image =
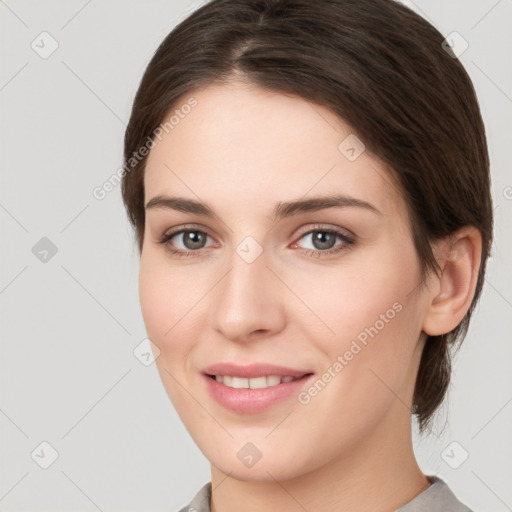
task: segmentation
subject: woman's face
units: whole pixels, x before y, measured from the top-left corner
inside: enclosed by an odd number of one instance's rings
[[[372,443],[395,437],[401,442],[410,422],[410,403],[424,335],[420,337],[426,302],[404,203],[383,167],[361,144],[348,127],[326,108],[295,97],[265,91],[252,85],[234,83],[195,91],[195,107],[181,109],[178,122],[156,142],[148,158],[145,176],[146,223],[140,270],[140,300],[148,336],[160,351],[156,364],[169,397],[194,440],[215,467],[236,478],[251,480],[285,479],[298,476],[343,459],[355,462]]]

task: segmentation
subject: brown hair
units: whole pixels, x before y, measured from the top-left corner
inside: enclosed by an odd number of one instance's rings
[[[413,409],[422,433],[431,423],[434,413],[446,395],[451,373],[451,347],[457,348],[466,335],[471,315],[482,291],[486,261],[490,252],[493,225],[488,153],[484,127],[472,82],[461,63],[442,47],[444,37],[419,15],[392,0],[212,0],[185,19],[162,42],[148,65],[136,95],[125,137],[122,195],[129,218],[135,228],[138,246],[142,250],[145,218],[144,203],[144,169],[146,158],[134,157],[181,98],[198,88],[232,80],[235,74],[265,89],[296,95],[329,108],[350,125],[369,150],[387,166],[407,204],[415,247],[421,264],[423,279],[432,270],[439,271],[430,243],[467,225],[475,226],[482,233],[482,255],[475,295],[465,318],[452,332],[438,336],[429,336],[424,347],[413,398]]]

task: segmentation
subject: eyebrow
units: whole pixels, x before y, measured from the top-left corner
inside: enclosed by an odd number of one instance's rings
[[[383,215],[373,204],[353,197],[342,195],[328,195],[277,203],[274,208],[272,215],[273,221],[304,213],[317,211],[329,208],[338,208],[355,207],[365,209],[375,214]],[[153,208],[162,208],[209,217],[216,217],[212,208],[205,203],[194,200],[181,197],[174,197],[158,195],[149,200],[145,207],[146,211]]]

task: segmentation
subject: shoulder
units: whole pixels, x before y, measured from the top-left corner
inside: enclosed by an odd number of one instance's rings
[[[211,486],[211,482],[208,482],[199,490],[191,502],[186,506],[180,509],[179,512],[210,512]]]
[[[431,484],[426,490],[397,510],[396,512],[429,512],[434,511],[467,512],[474,512],[457,499],[455,495],[446,483],[439,477],[435,475],[428,475],[427,477]]]

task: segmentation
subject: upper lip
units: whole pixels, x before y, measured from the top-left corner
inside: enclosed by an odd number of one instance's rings
[[[286,376],[301,377],[312,372],[308,370],[297,369],[267,364],[254,364],[242,366],[231,363],[225,362],[211,365],[203,369],[202,373],[209,375],[229,376],[245,378],[253,378],[263,376],[278,376],[282,377]]]

